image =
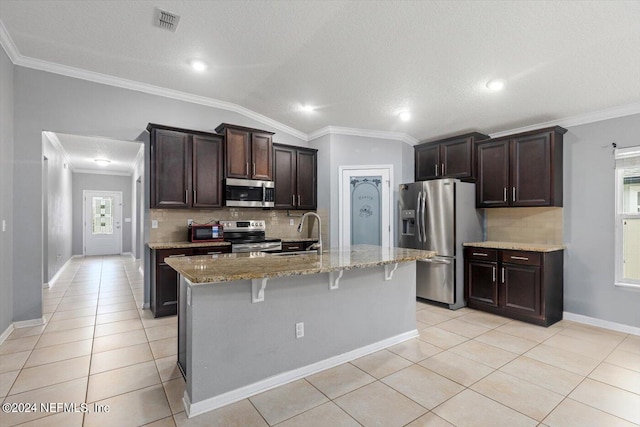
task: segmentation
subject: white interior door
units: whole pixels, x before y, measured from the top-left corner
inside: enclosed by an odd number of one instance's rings
[[[121,253],[122,237],[122,192],[100,191],[93,191],[85,190],[84,193],[84,254],[88,256],[93,255],[108,255]]]
[[[339,224],[340,246],[345,247],[358,244],[369,244],[390,247],[393,241],[390,223],[392,216],[392,207],[390,191],[392,184],[392,165],[384,165],[380,166],[343,166],[339,167],[340,179],[340,193]]]

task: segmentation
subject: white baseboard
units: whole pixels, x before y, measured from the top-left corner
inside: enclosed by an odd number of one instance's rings
[[[3,343],[14,330],[15,329],[13,324],[10,324],[5,331],[1,334],[0,335],[0,345]]]
[[[186,391],[183,397],[183,402],[188,419],[198,415],[244,399],[254,395],[274,388],[356,359],[410,339],[417,337],[419,333],[416,329],[360,348],[299,368],[273,376],[257,382],[196,403],[191,403]]]
[[[142,308],[143,309],[150,309],[150,303],[143,303]]]
[[[14,328],[16,329],[29,327],[40,326],[45,324],[46,322],[45,317],[40,317],[42,318],[30,319],[32,320],[18,321],[13,323]]]
[[[49,282],[43,284],[43,289],[47,289],[52,288],[57,280],[68,265],[77,255],[72,255],[58,270],[52,279],[48,281]]]
[[[563,319],[576,322],[621,332],[640,336],[640,328],[632,326],[586,316],[568,312],[563,312]]]

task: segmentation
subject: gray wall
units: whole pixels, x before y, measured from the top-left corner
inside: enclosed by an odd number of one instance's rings
[[[72,174],[60,150],[54,146],[44,133],[42,137],[43,149],[43,154],[47,159],[47,177],[43,182],[47,183],[47,193],[44,199],[44,214],[45,231],[43,235],[44,255],[45,259],[44,282],[49,282],[66,262],[72,257]]]
[[[131,231],[132,237],[132,253],[135,259],[140,259],[143,253],[144,231],[143,225],[144,219],[144,190],[145,186],[144,171],[144,155],[138,157],[132,176],[132,216]]]
[[[326,209],[329,213],[329,223],[327,227],[330,246],[337,246],[339,242],[339,203],[338,199],[339,187],[339,167],[353,165],[393,165],[393,177],[392,200],[393,206],[397,206],[398,198],[398,185],[405,182],[412,182],[414,177],[413,148],[407,144],[400,141],[357,136],[337,135],[329,135],[315,140],[309,144],[313,147],[319,149],[318,170],[318,211]],[[397,245],[398,237],[395,227],[397,222],[396,209],[394,209],[394,216],[391,221],[391,225],[394,230],[394,245]]]
[[[619,148],[640,145],[640,114],[568,128],[564,138],[564,239],[567,248],[565,255],[565,286],[564,309],[568,312],[633,326],[640,327],[640,292],[614,287],[614,238],[615,198],[614,159],[611,143],[615,142]]]
[[[3,219],[6,223],[5,233],[0,227],[0,334],[7,330],[13,319],[13,291],[12,287],[13,279],[13,183],[14,107],[14,67],[4,50],[0,46],[0,223]]]
[[[77,135],[98,136],[128,141],[144,140],[144,129],[149,122],[201,130],[212,130],[223,122],[259,128],[276,132],[274,139],[282,143],[307,147],[306,142],[249,118],[233,112],[67,77],[46,72],[15,66],[14,71],[14,155],[13,192],[21,196],[13,198],[14,228],[26,230],[23,238],[13,241],[13,270],[21,273],[14,275],[13,296],[13,320],[17,321],[40,318],[42,314],[42,269],[34,269],[33,265],[42,265],[42,222],[41,203],[43,191],[42,186],[42,154],[41,131],[46,130]],[[148,163],[148,148],[144,159]],[[148,195],[144,206],[148,210]],[[144,173],[148,176],[148,167]]]
[[[125,222],[125,218],[132,218],[132,178],[127,176],[81,173],[73,173],[73,255],[81,255],[84,253],[83,248],[83,191],[87,190],[106,191],[117,191],[122,193],[122,253],[132,252],[132,222]]]

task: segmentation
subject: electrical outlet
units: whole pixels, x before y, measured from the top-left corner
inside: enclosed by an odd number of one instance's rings
[[[289,219],[289,224],[290,226],[294,226],[294,219]]]
[[[152,220],[152,224],[151,225],[152,229],[157,229],[158,227],[158,221],[156,220]]]
[[[298,322],[300,323],[296,323],[295,327],[296,333],[296,339],[304,337],[304,323],[302,322]]]
[[[187,226],[191,226],[193,222],[193,219],[187,219]]]

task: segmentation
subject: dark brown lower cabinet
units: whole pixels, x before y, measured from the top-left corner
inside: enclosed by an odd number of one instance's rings
[[[563,251],[541,252],[506,250],[471,247],[465,247],[464,253],[465,261],[465,296],[469,307],[540,325],[548,326],[562,319],[563,305]]]
[[[178,273],[165,262],[166,258],[173,257],[181,257],[195,255],[211,255],[230,252],[230,246],[212,246],[210,247],[184,248],[178,249],[160,249],[152,251],[152,264],[154,267],[152,270],[151,285],[150,307],[154,317],[159,317],[177,315],[178,293]]]

